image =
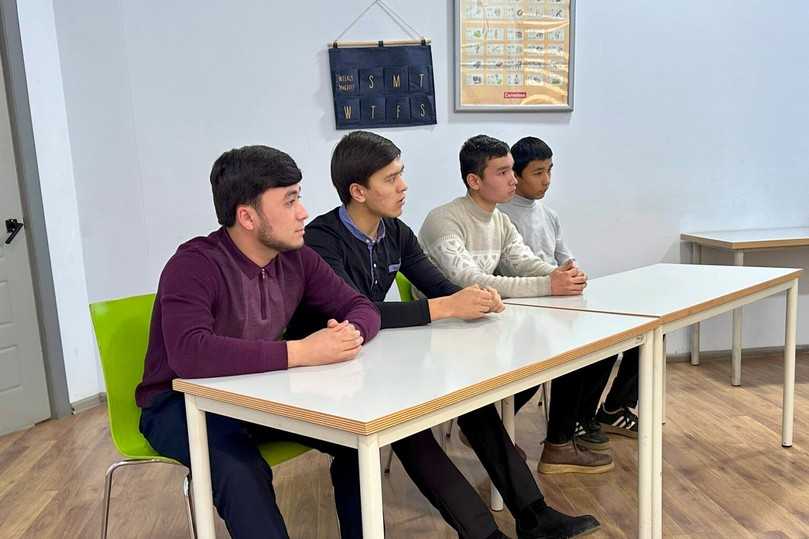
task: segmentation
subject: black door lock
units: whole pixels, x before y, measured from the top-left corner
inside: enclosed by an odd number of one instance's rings
[[[5,241],[6,245],[10,244],[23,227],[23,223],[18,221],[17,219],[6,219],[5,223],[6,231],[9,235]]]

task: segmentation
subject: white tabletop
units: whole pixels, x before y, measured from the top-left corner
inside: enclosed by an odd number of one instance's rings
[[[655,264],[590,280],[582,295],[507,299],[506,303],[523,305],[598,312],[629,314],[639,316],[661,317],[666,322],[682,318],[692,313],[708,309],[718,304],[751,294],[769,286],[782,283],[799,277],[802,269],[675,264]]]
[[[504,312],[477,321],[443,320],[427,326],[384,330],[362,350],[357,359],[336,365],[300,368],[259,374],[192,380],[175,380],[175,388],[185,392],[292,417],[312,419],[312,412],[334,420],[324,422],[322,416],[317,422],[353,431],[374,421],[405,411],[412,415],[413,407],[420,407],[417,415],[540,371],[630,338],[654,328],[658,322],[649,318],[571,311],[548,310],[509,305]]]
[[[784,228],[714,231],[686,233],[681,234],[681,240],[690,241],[705,245],[721,247],[729,249],[755,249],[809,245],[809,227],[797,227],[793,228]]]

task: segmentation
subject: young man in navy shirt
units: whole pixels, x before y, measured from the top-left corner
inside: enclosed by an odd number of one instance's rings
[[[353,288],[369,297],[380,310],[382,328],[424,325],[443,318],[475,319],[504,308],[498,292],[475,285],[462,289],[450,282],[426,257],[411,229],[398,219],[405,201],[407,186],[404,180],[400,150],[389,140],[373,133],[358,131],[345,136],[335,148],[331,163],[331,177],[343,205],[315,219],[306,228],[306,244],[316,251]],[[518,538],[572,537],[595,530],[599,525],[593,516],[569,517],[547,506],[534,477],[508,435],[493,404],[458,417],[458,424],[515,518]],[[462,538],[504,538],[484,503],[436,442],[428,429],[391,445],[417,486]],[[384,299],[398,272],[403,274],[428,298],[411,302],[388,302]],[[302,335],[323,327],[323,317],[302,306],[293,318],[290,328],[294,335]]]

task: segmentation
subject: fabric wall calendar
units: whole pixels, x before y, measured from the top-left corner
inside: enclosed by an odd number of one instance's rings
[[[420,45],[360,47],[343,48],[329,47],[329,56],[337,129],[393,127],[436,124],[434,83],[431,48],[429,44]]]

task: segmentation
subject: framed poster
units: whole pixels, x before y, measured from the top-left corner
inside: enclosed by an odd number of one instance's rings
[[[455,14],[455,111],[573,111],[573,79],[575,0],[454,0]]]

